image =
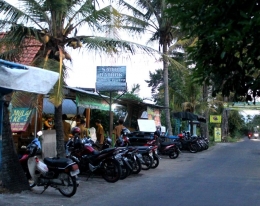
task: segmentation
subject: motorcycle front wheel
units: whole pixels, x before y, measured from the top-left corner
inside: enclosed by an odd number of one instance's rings
[[[142,155],[143,157],[143,159],[145,163],[142,164],[142,170],[149,170],[151,167],[153,162],[153,158],[149,155],[147,154]]]
[[[72,176],[66,173],[60,173],[58,177],[59,181],[60,179],[62,183],[62,185],[59,185],[58,189],[61,194],[67,197],[71,197],[76,193],[77,189],[77,187],[76,176]]]
[[[154,155],[153,158],[154,158],[151,168],[154,169],[158,167],[159,163],[159,159],[158,155]]]
[[[122,171],[121,170],[121,166],[119,162],[117,160],[113,159],[107,159],[105,160],[104,160],[101,167],[102,169],[102,177],[108,182],[113,183],[119,180],[121,176]]]
[[[120,180],[122,180],[126,178],[126,177],[130,175],[131,172],[130,169],[126,164],[127,163],[123,163],[123,165],[121,165],[121,173]]]
[[[142,169],[141,162],[137,157],[136,159],[134,159],[132,163],[133,169],[132,174],[138,174],[141,170]]]

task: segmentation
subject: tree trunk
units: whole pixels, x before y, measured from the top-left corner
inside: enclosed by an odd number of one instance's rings
[[[163,69],[164,87],[164,94],[165,108],[166,122],[166,126],[168,130],[168,135],[172,135],[172,129],[170,116],[169,99],[169,94],[168,77],[168,61],[166,57],[164,55],[163,57]],[[163,54],[166,55],[167,53],[167,44],[168,43],[164,42],[163,47]]]
[[[205,108],[203,116],[205,117],[206,121],[206,123],[204,124],[202,124],[202,131],[203,129],[202,135],[207,138],[209,138],[209,131],[208,127],[209,121],[209,117],[208,113],[209,113],[207,101],[208,101],[208,87],[205,83],[203,86],[203,103],[205,104]]]
[[[226,109],[224,109],[222,113],[222,124],[221,129],[222,137],[227,137],[229,136],[228,131],[228,121],[229,111]]]
[[[57,156],[61,157],[65,157],[65,151],[64,140],[64,136],[62,120],[62,103],[60,106],[56,107],[55,108],[55,113],[54,118],[56,134],[56,144]]]
[[[12,134],[11,127],[9,119],[9,115],[8,106],[4,103],[3,110],[3,121],[2,142],[2,162],[1,177],[3,185],[7,189],[12,192],[19,192],[30,189],[28,182],[28,181],[22,168],[19,162],[17,153],[14,144]]]

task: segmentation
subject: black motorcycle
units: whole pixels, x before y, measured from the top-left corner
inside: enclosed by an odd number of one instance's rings
[[[121,168],[120,163],[115,157],[116,154],[120,152],[115,148],[109,148],[99,151],[93,148],[91,143],[86,138],[82,140],[77,136],[74,136],[74,138],[70,140],[67,144],[68,149],[69,153],[68,157],[77,162],[79,166],[81,173],[88,174],[88,178],[95,173],[96,174],[101,174],[104,179],[108,182],[114,183],[120,179],[121,175]]]

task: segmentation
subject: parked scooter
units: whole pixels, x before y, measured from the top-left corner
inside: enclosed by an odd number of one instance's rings
[[[167,142],[165,141],[165,137],[162,137],[157,133],[155,131],[154,135],[154,139],[150,141],[147,142],[146,145],[150,145],[154,146],[158,145],[158,153],[162,155],[168,155],[170,159],[175,159],[179,156],[180,152],[180,150],[177,144],[179,143],[175,142]]]
[[[119,161],[114,157],[117,153],[116,148],[108,148],[101,151],[96,150],[92,147],[92,143],[88,142],[87,138],[82,140],[79,136],[80,132],[80,128],[75,127],[72,129],[72,133],[74,136],[67,144],[69,152],[68,157],[75,161],[79,164],[80,171],[89,174],[88,178],[95,172],[99,172],[106,181],[113,183],[119,180],[121,175],[121,167]]]
[[[42,135],[42,131],[39,131],[36,138],[27,146],[29,152],[28,165],[28,169],[31,176],[33,183],[29,187],[39,186],[43,186],[44,188],[43,192],[50,186],[58,189],[61,194],[67,197],[71,197],[76,193],[77,189],[77,182],[76,178],[79,173],[79,169],[76,163],[70,159],[66,158],[58,158],[60,157],[52,158],[44,158],[43,163],[36,155],[37,151],[41,148],[38,138]]]

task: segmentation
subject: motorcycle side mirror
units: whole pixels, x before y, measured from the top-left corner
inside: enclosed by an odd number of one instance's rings
[[[43,132],[42,131],[38,131],[37,134],[38,138],[39,137],[43,135]]]

